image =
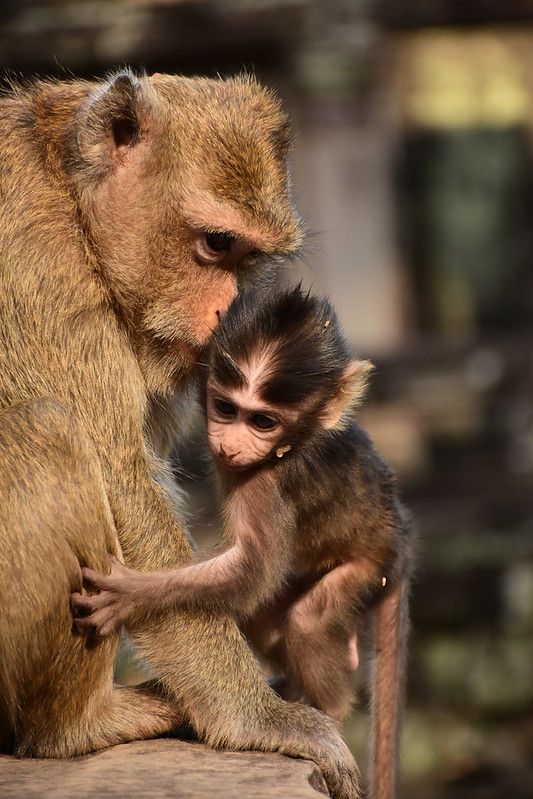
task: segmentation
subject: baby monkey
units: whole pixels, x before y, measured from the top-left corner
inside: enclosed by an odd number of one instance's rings
[[[73,594],[73,609],[81,614],[76,624],[105,636],[122,624],[133,626],[164,607],[183,605],[235,615],[255,647],[281,674],[278,690],[285,698],[303,699],[342,722],[352,700],[351,675],[358,662],[356,630],[363,609],[376,607],[375,656],[371,690],[374,748],[374,796],[393,797],[396,777],[397,744],[407,630],[406,589],[410,560],[410,535],[405,513],[398,500],[393,476],[350,413],[362,399],[372,364],[351,357],[330,302],[296,289],[244,293],[232,303],[213,337],[201,391],[207,422],[207,433],[220,488],[223,526],[228,545],[220,554],[184,568],[151,573],[134,572],[113,558],[109,577],[83,569],[85,584],[100,592],[91,596]]]

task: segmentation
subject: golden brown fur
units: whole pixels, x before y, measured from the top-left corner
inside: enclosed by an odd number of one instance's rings
[[[81,565],[104,569],[108,552],[121,553],[129,565],[149,571],[189,560],[191,550],[164,487],[164,469],[146,438],[148,411],[155,395],[169,399],[190,371],[217,318],[235,294],[247,251],[291,252],[300,244],[300,224],[290,205],[286,169],[286,119],[274,97],[248,77],[224,81],[168,77],[138,78],[126,71],[104,83],[41,83],[13,91],[0,102],[1,163],[0,272],[0,589],[0,724],[2,748],[22,755],[62,757],[164,732],[186,718],[211,745],[279,751],[316,760],[335,796],[357,797],[357,768],[332,723],[313,709],[285,704],[269,689],[232,619],[218,614],[170,612],[136,634],[136,642],[162,683],[133,690],[113,687],[111,677],[117,638],[94,644],[72,634],[68,595],[81,587]],[[210,264],[197,259],[208,230],[221,228],[221,219],[240,241],[239,247]],[[152,429],[151,443],[161,439]]]

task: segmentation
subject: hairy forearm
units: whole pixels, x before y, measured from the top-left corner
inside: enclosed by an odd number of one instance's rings
[[[180,569],[172,569],[144,575],[145,583],[141,580],[137,594],[139,603],[143,605],[145,611],[155,611],[174,606],[184,606],[224,612],[243,617],[250,615],[265,596],[274,588],[268,584],[268,574],[262,566],[261,562],[239,541],[223,553],[206,561],[195,563]]]

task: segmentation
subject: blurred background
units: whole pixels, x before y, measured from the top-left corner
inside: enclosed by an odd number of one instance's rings
[[[0,68],[11,75],[94,76],[125,62],[150,71],[213,74],[252,69],[287,100],[297,134],[293,157],[294,199],[309,224],[309,244],[293,275],[333,298],[354,348],[377,364],[370,399],[359,415],[381,451],[399,472],[404,498],[414,512],[420,534],[419,569],[413,593],[414,624],[404,751],[405,797],[441,799],[530,799],[533,795],[533,343],[533,3],[528,0],[272,0],[130,0],[75,2],[4,0],[0,5]],[[363,752],[364,718],[357,710],[345,731],[358,756]]]

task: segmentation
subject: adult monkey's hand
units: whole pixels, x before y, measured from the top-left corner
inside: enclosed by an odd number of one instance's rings
[[[288,143],[287,120],[274,97],[247,77],[225,81],[168,77],[136,78],[127,70],[102,83],[38,83],[25,90],[16,88],[0,102],[0,129],[2,140],[0,262],[0,535],[1,603],[0,746],[33,756],[71,756],[124,741],[157,735],[177,725],[185,714],[205,740],[213,745],[279,751],[316,760],[335,796],[357,796],[357,768],[333,724],[311,708],[283,703],[271,691],[231,619],[221,616],[169,613],[136,633],[136,641],[163,685],[156,691],[112,687],[111,676],[117,636],[97,644],[72,633],[68,596],[81,588],[80,564],[101,571],[107,567],[107,552],[122,553],[127,565],[147,571],[189,561],[190,548],[164,488],[165,472],[146,439],[148,403],[169,398],[189,374],[218,317],[237,292],[237,280],[262,253],[293,253],[301,242],[300,224],[289,203],[286,164]]]

